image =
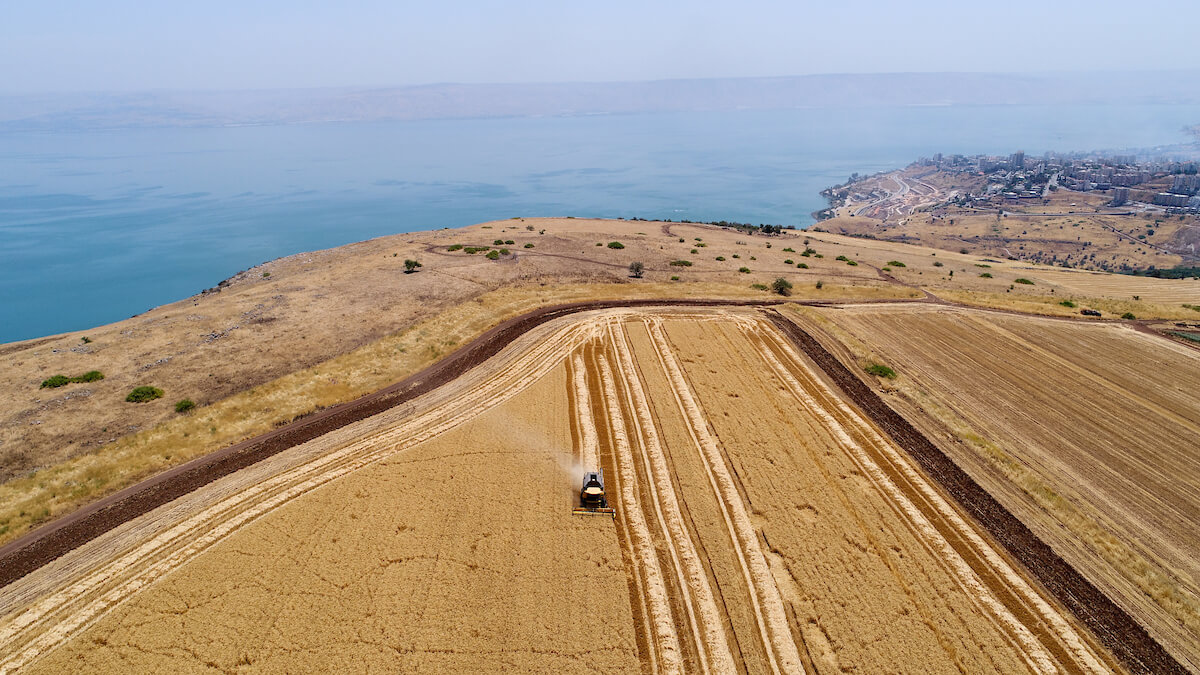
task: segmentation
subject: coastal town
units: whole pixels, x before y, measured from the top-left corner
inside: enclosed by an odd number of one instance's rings
[[[1100,153],[1048,153],[1033,157],[1019,151],[1004,156],[941,154],[920,158],[905,169],[868,176],[852,176],[848,182],[823,191],[830,207],[817,213],[818,229],[848,235],[920,244],[1059,266],[1159,276],[1193,276],[1200,261],[1200,162],[1191,156],[1171,157]]]

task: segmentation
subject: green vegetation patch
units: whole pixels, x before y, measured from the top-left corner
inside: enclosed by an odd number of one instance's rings
[[[802,262],[796,264],[796,267],[800,269],[808,269],[809,267],[806,263]]]
[[[453,252],[461,250],[465,247],[461,244],[454,244],[447,247],[447,252]]]
[[[993,278],[993,274],[986,272],[985,272],[978,275],[982,278],[989,278],[987,279]]]
[[[694,264],[690,261],[686,260],[676,260],[669,262],[670,266],[681,267],[690,267]]]
[[[1074,308],[1078,305],[1070,300],[1064,300],[1059,302],[1060,305],[1069,308]]]
[[[742,273],[747,274],[751,272],[750,268],[744,266],[739,268],[739,273]]]
[[[1016,283],[1026,285],[1034,285],[1033,281],[1026,278],[1018,278],[1013,281]]]
[[[872,363],[865,368],[868,373],[882,378],[891,379],[895,379],[897,376],[896,372],[891,368],[885,365]]]
[[[764,291],[768,290],[769,287],[765,284],[759,283],[750,284],[750,287],[757,290]]]
[[[607,243],[607,247],[611,249],[622,249],[626,247],[620,242],[615,241]]]
[[[132,390],[125,400],[129,402],[139,403],[146,402],[156,399],[161,398],[164,394],[163,390],[152,386],[139,386]]]
[[[887,263],[888,266],[894,268],[902,268],[906,267],[906,264],[900,261],[892,260]]]
[[[490,250],[485,256],[487,259],[495,261],[500,257],[500,252],[497,250]]]
[[[1170,331],[1169,334],[1190,341],[1200,343],[1200,333],[1177,331]]]
[[[52,376],[41,383],[40,388],[58,388],[73,383],[88,383],[101,380],[105,377],[102,372],[94,370],[75,377],[69,377],[59,374]]]
[[[195,408],[196,404],[190,399],[183,399],[175,403],[174,409],[178,413],[185,413]]]

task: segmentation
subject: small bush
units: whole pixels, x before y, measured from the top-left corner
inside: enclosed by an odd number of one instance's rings
[[[644,263],[639,261],[635,261],[630,263],[629,268],[628,268],[631,275],[636,278],[642,278],[644,271]]]
[[[751,272],[750,268],[744,266],[739,268],[739,273],[742,273],[747,274]]]
[[[75,377],[69,377],[59,374],[52,376],[41,383],[40,388],[56,388],[64,386],[71,383],[88,383],[102,380],[105,376],[99,371],[94,370]]]
[[[982,278],[993,278],[993,274],[986,272],[985,272],[978,275]]]
[[[70,383],[71,379],[64,375],[59,374],[50,377],[43,381],[40,388],[57,388]]]
[[[782,249],[784,253],[785,252],[795,252],[793,248],[789,247]]]
[[[507,245],[512,245],[515,243],[514,240],[510,240],[505,240],[503,243]]]
[[[976,263],[975,266],[981,268],[991,268],[991,265],[987,264],[984,264]]]
[[[790,259],[786,259],[784,262],[784,264],[788,265],[792,265],[794,264],[794,260]]]
[[[902,268],[906,267],[906,264],[900,261],[892,260],[887,263],[888,267],[898,268]]]
[[[414,272],[423,265],[419,261],[411,259],[406,259],[404,262],[405,269],[405,273],[410,274]]]
[[[490,250],[490,247],[486,246],[480,247],[467,247],[463,249],[465,253],[474,255],[473,254]]]
[[[945,264],[940,261],[934,261],[933,266],[936,267],[943,267],[944,265]]]
[[[672,281],[679,281],[681,277],[677,276],[671,276],[670,279]]]
[[[786,278],[780,277],[775,279],[771,286],[774,292],[782,296],[790,295],[793,285]]]
[[[855,261],[853,260],[849,260],[845,263],[849,266],[856,266],[859,264]]]
[[[1078,305],[1070,300],[1064,300],[1059,302],[1060,305],[1066,307],[1070,308],[1074,308]]]
[[[1026,285],[1034,285],[1034,282],[1026,278],[1018,278],[1013,281],[1016,283]]]
[[[691,254],[697,254],[699,253],[698,249],[694,248],[693,247],[690,251]]]
[[[678,239],[679,243],[684,243],[685,241],[685,239],[681,237]]]
[[[725,261],[726,259],[726,258],[722,256],[718,256],[714,259],[717,261]]]
[[[897,375],[895,371],[886,365],[878,364],[871,364],[865,368],[866,372],[876,376],[888,379],[895,379]]]
[[[670,266],[681,267],[691,267],[693,263],[687,260],[676,260],[669,262]]]
[[[802,262],[796,264],[796,267],[800,269],[808,269],[809,267],[806,263]]]
[[[271,274],[270,272],[265,271],[261,273],[262,278],[268,278],[272,275]]]
[[[740,259],[740,254],[734,254],[733,253],[732,258],[736,259]]]
[[[816,282],[815,287],[817,289],[822,289],[823,287],[823,282],[824,281],[820,280]]]
[[[532,243],[528,243],[524,244],[524,249],[530,249],[535,247],[536,246]]]
[[[835,259],[835,260],[840,261],[848,261],[849,259],[844,255],[838,255]]]
[[[626,247],[623,244],[617,241],[612,241],[607,244],[607,247],[611,249],[622,249]]]
[[[447,247],[447,252],[452,252],[461,250],[465,247],[461,244],[454,244]]]
[[[701,248],[707,247],[708,244],[703,242],[695,244],[696,247]]]
[[[757,290],[764,291],[768,290],[769,287],[767,285],[760,283],[751,283],[750,287]]]
[[[185,413],[195,408],[196,404],[190,399],[183,399],[175,403],[174,409],[178,413]]]
[[[1135,320],[1136,316],[1130,312],[1127,312],[1123,314],[1122,313],[1121,318],[1127,320]]]
[[[486,258],[493,261],[498,260],[500,254],[498,250],[491,250],[486,254]]]
[[[164,392],[158,388],[150,386],[140,386],[133,389],[125,399],[128,402],[138,403],[151,401],[162,397]]]
[[[893,270],[889,267],[886,266],[881,268],[883,272],[889,272]]]
[[[83,344],[87,344],[92,342],[92,341],[89,337],[85,336],[83,336],[82,338],[81,336],[81,341]]]

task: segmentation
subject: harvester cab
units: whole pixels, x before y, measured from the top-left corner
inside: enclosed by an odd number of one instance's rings
[[[588,472],[584,474],[580,495],[579,505],[573,509],[573,513],[579,515],[615,515],[615,509],[608,507],[603,478],[603,470],[594,472]]]

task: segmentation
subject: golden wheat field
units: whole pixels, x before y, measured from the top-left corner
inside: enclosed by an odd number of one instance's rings
[[[115,529],[0,591],[0,670],[124,672],[281,672],[362,669],[438,672],[884,672],[1104,672],[1117,667],[1111,656],[989,542],[872,422],[842,397],[757,309],[597,310],[546,323],[447,387],[279,454]],[[602,469],[615,517],[571,515],[584,469]]]
[[[898,371],[898,379],[882,384],[892,402],[912,420],[927,420],[927,435],[1141,624],[1182,662],[1200,669],[1200,538],[1196,537],[1200,499],[1200,402],[1195,389],[1200,380],[1200,351],[1122,325],[1098,324],[951,307],[862,305],[804,311],[808,325],[825,331],[828,343],[839,345],[846,361],[884,363]]]

